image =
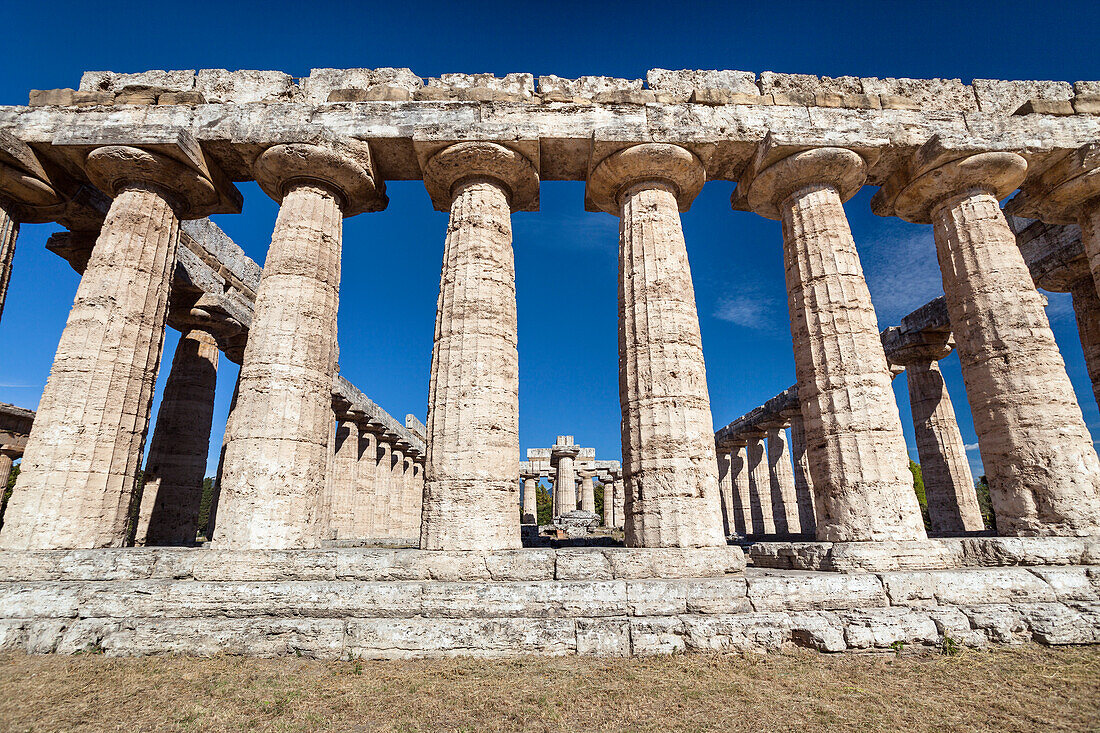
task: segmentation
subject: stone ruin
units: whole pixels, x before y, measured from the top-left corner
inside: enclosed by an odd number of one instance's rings
[[[527,449],[527,461],[520,464],[520,477],[522,481],[522,520],[524,524],[535,524],[537,518],[536,495],[538,481],[544,478],[550,482],[552,498],[551,524],[538,529],[559,539],[570,537],[585,537],[598,532],[601,525],[604,531],[624,528],[621,466],[619,461],[597,460],[595,449],[577,446],[572,435],[557,436],[554,446],[548,449]],[[594,483],[597,479],[604,488],[602,515],[596,513]]]
[[[1092,375],[1100,253],[1100,82],[881,79],[722,71],[650,70],[645,80],[449,74],[424,80],[406,69],[319,69],[300,79],[270,71],[87,72],[78,89],[31,91],[30,106],[0,107],[0,259],[5,287],[20,223],[58,222],[68,230],[50,241],[82,274],[0,532],[0,648],[64,653],[94,645],[110,654],[221,652],[334,658],[529,653],[629,655],[696,649],[773,649],[796,643],[828,651],[918,645],[1100,642],[1100,465],[1035,286],[1072,291]],[[537,210],[541,180],[584,180],[586,209],[619,217],[623,547],[523,548],[518,430],[518,362],[511,214]],[[336,359],[342,218],[386,209],[386,180],[423,180],[435,209],[448,212],[426,422],[398,423],[339,377]],[[780,221],[797,385],[772,407],[714,435],[692,280],[680,219],[707,180],[735,180],[732,208]],[[932,226],[945,292],[938,326],[880,331],[842,204],[865,185],[877,186],[872,211]],[[219,470],[216,518],[209,547],[187,547],[195,533],[146,531],[143,547],[128,547],[128,521],[166,325],[184,333],[171,372],[189,375],[159,414],[149,453],[158,481],[147,516],[191,517],[198,432],[209,431],[209,379],[220,350],[242,365]],[[934,364],[949,347],[958,351],[997,519],[997,537],[976,533]],[[254,181],[281,206],[263,270],[220,245],[206,217],[242,209],[235,182]],[[922,461],[936,461],[937,532],[927,533],[914,495],[891,377],[903,367],[916,395]],[[762,538],[746,553],[726,536],[738,519]],[[384,535],[418,548],[356,547]],[[741,475],[755,477],[757,501],[741,492]],[[1081,256],[1045,255],[1076,240]],[[560,442],[554,479],[574,448]],[[162,424],[186,440],[157,439]],[[768,440],[766,483],[760,443]]]

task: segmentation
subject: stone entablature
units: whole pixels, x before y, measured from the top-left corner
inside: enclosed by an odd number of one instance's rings
[[[427,84],[407,70],[318,70],[299,85],[275,72],[149,72],[133,75],[87,72],[83,90],[35,94],[35,102],[46,106],[0,108],[0,129],[46,150],[63,129],[131,132],[147,126],[188,130],[231,180],[252,180],[251,162],[261,149],[301,135],[306,119],[311,131],[362,138],[370,143],[377,176],[388,181],[422,179],[423,151],[437,149],[439,143],[473,139],[498,140],[520,148],[535,163],[541,180],[586,180],[591,165],[628,144],[672,139],[698,155],[709,179],[737,180],[767,132],[783,142],[808,147],[830,145],[856,150],[867,159],[867,183],[879,186],[921,145],[933,136],[975,150],[1019,151],[1037,171],[1046,160],[1097,139],[1100,117],[1092,113],[1100,83],[976,81],[972,87],[955,80],[820,78],[812,76],[738,72],[650,71],[648,89],[634,89],[636,82],[590,77],[571,86],[603,90],[557,102],[568,85],[543,76],[548,93],[540,100],[531,75],[446,75]],[[330,90],[363,89],[365,98],[392,99],[391,89],[402,89],[397,101],[328,102]],[[207,97],[196,85],[200,77],[217,81],[228,91]],[[1033,114],[1012,115],[1021,105]]]

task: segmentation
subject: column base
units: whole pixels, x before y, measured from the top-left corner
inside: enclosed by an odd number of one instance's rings
[[[969,567],[1066,565],[1100,565],[1100,537],[969,537],[965,538],[936,538],[924,540],[869,542],[808,542],[786,541],[753,543],[748,549],[750,560],[755,567],[781,569],[845,572],[943,569]]]

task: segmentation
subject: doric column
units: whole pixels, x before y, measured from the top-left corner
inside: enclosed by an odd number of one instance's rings
[[[794,409],[786,416],[790,421],[790,447],[800,532],[811,535],[816,534],[816,523],[813,488],[810,476],[808,456],[806,448],[803,418],[800,409]]]
[[[774,523],[777,534],[799,534],[801,530],[790,448],[787,439],[785,426],[781,424],[767,426],[767,450]]]
[[[769,135],[734,192],[734,205],[782,222],[785,266],[797,381],[817,511],[816,535],[820,541],[914,540],[926,537],[908,466],[908,455],[872,303],[842,204],[859,190],[865,179],[865,163],[859,155],[846,149],[822,148],[801,151],[776,145]]]
[[[369,430],[369,423],[362,421],[359,427],[360,456],[356,472],[356,489],[352,515],[353,536],[358,539],[370,538],[376,536],[374,527],[379,486],[377,462],[378,458],[378,435]]]
[[[1027,165],[1020,155],[998,152],[977,154],[947,150],[935,138],[917,151],[907,167],[890,178],[873,200],[876,213],[897,216],[915,223],[932,223],[946,300],[999,530],[1004,535],[1085,535],[1100,532],[1100,463],[1083,419],[1039,295],[998,202],[1023,182]]]
[[[393,497],[394,486],[392,477],[393,469],[392,442],[388,435],[379,435],[377,440],[376,485],[376,500],[374,516],[374,527],[375,537],[381,538],[390,536],[392,527]]]
[[[12,266],[19,229],[19,224],[10,212],[9,207],[4,200],[0,198],[0,318],[2,316],[6,295],[11,274]]]
[[[595,513],[594,492],[594,477],[591,473],[585,472],[580,477],[580,511]]]
[[[614,509],[614,529],[625,530],[625,490],[621,475],[615,475],[612,482]]]
[[[954,533],[983,530],[984,525],[965,448],[945,382],[938,367],[938,361],[948,355],[952,348],[947,334],[922,334],[920,341],[909,344],[891,353],[891,361],[905,367],[915,435],[932,530],[938,533]]]
[[[538,476],[529,474],[522,477],[523,483],[523,488],[521,520],[521,524],[533,524],[537,523],[537,490]]]
[[[216,529],[217,513],[220,497],[226,446],[229,431],[236,407],[240,381],[240,376],[238,372],[228,412],[225,430],[223,434],[223,440],[219,455],[219,462],[214,482],[213,491],[205,533],[208,540],[212,540]],[[232,359],[231,354],[227,351],[226,357]],[[240,354],[243,356],[243,346]]]
[[[764,435],[749,435],[747,446],[747,469],[750,497],[751,534],[760,535],[772,535],[776,533],[772,502],[771,483],[765,453]]]
[[[742,535],[753,534],[753,524],[751,512],[752,502],[747,440],[734,445],[735,450],[730,453],[730,470],[732,486],[733,521],[736,532]]]
[[[85,168],[94,185],[114,198],[83,275],[29,437],[17,488],[9,505],[0,538],[0,547],[14,549],[85,548],[122,546],[127,538],[127,516],[148,425],[153,389],[162,348],[169,290],[179,236],[179,219],[240,210],[240,194],[223,180],[203,159],[200,147],[188,148],[189,166],[168,155],[120,145],[95,147],[85,158]]]
[[[135,536],[136,545],[190,545],[195,543],[199,528],[198,521],[213,417],[219,350],[215,337],[206,329],[194,328],[181,336],[175,351],[170,372],[166,382],[145,467],[144,480]]]
[[[354,413],[342,412],[337,417],[334,444],[333,471],[330,489],[328,528],[334,539],[348,539],[355,536],[355,514],[357,510],[357,496],[360,490],[359,481],[360,437],[359,421],[361,416]]]
[[[620,390],[627,547],[690,547],[724,545],[711,411],[693,286],[679,212],[687,210],[704,183],[706,173],[699,159],[686,149],[670,144],[641,144],[618,151],[600,162],[589,177],[587,195],[589,206],[620,217],[619,324]]]
[[[728,447],[716,447],[716,454],[724,533],[728,536],[735,532],[733,489],[733,478],[731,474],[731,467],[730,452]]]
[[[6,491],[7,486],[12,469],[14,459],[19,456],[6,450],[0,449],[0,492]]]
[[[424,166],[424,181],[437,209],[450,212],[442,269],[430,381],[426,469],[421,545],[422,550],[505,549],[521,547],[519,529],[513,518],[518,494],[514,470],[519,461],[517,317],[510,212],[538,207],[538,174],[529,160],[519,153],[496,143],[469,142],[452,145],[433,155]]]
[[[408,527],[406,500],[406,489],[405,474],[407,463],[405,454],[406,444],[400,440],[395,440],[391,450],[391,479],[389,496],[390,518],[389,536],[396,538],[407,538]]]
[[[553,506],[555,519],[563,514],[576,511],[578,506],[578,500],[576,490],[576,474],[574,466],[576,456],[579,454],[579,448],[573,444],[572,436],[558,436],[557,442],[552,448],[552,458],[556,458],[556,474],[554,484]]]
[[[262,189],[281,204],[256,297],[255,313],[244,355],[238,401],[239,418],[234,419],[226,451],[217,546],[224,549],[318,547],[324,518],[318,515],[323,502],[329,437],[333,428],[332,385],[336,369],[337,319],[340,279],[342,218],[367,211],[379,211],[387,205],[380,181],[376,183],[367,143],[344,139],[324,144],[281,144],[265,150],[254,163],[253,172]]]
[[[1078,279],[1071,285],[1070,290],[1080,340],[1095,400],[1100,404],[1100,298],[1093,278],[1090,273],[1088,277]]]
[[[600,478],[603,491],[602,518],[602,522],[603,526],[610,528],[614,526],[614,507],[613,484],[610,477],[605,476]]]

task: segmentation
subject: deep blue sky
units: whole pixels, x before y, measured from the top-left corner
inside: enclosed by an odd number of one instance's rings
[[[24,104],[31,88],[76,87],[83,70],[140,71],[159,68],[278,69],[299,77],[318,67],[408,66],[424,77],[449,72],[525,72],[563,76],[602,75],[644,78],[647,68],[710,68],[840,75],[1078,80],[1100,78],[1097,3],[927,2],[695,4],[657,3],[339,3],[315,2],[14,3],[4,11],[8,31],[0,48],[0,104]],[[521,447],[547,447],[558,433],[570,433],[608,459],[620,455],[616,330],[617,221],[608,215],[583,212],[583,183],[543,183],[541,212],[514,215],[521,363]],[[425,417],[436,295],[447,216],[433,211],[421,183],[390,183],[390,208],[345,221],[340,327],[341,361],[344,374],[400,420],[409,411]],[[710,182],[683,220],[696,288],[715,425],[723,425],[789,385],[794,378],[778,224],[728,208],[732,182]],[[24,226],[0,331],[0,400],[35,408],[77,285],[76,273],[42,246],[52,227]],[[846,206],[882,328],[942,292],[930,228],[874,217],[867,206],[874,189],[866,189]],[[1091,429],[1100,436],[1100,417],[1087,379],[1068,296],[1051,295],[1048,312]],[[216,220],[253,258],[262,263],[278,208],[253,184],[246,184],[244,214]],[[967,443],[975,443],[956,356],[942,363]],[[212,448],[215,460],[237,367],[223,359]],[[915,452],[903,377],[894,382],[911,452]],[[178,335],[169,329],[157,400]]]

